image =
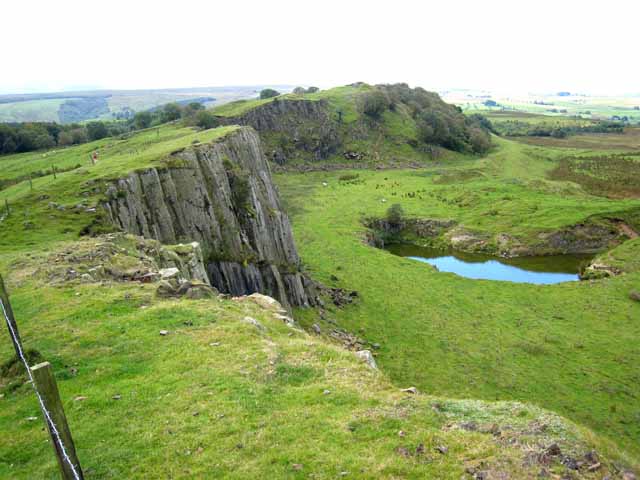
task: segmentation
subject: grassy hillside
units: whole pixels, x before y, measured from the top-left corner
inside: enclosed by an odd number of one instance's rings
[[[59,121],[58,111],[66,99],[47,99],[43,100],[35,100],[11,103],[0,103],[0,122],[21,122],[25,121],[42,122],[46,122]]]
[[[410,164],[454,155],[458,153],[482,153],[490,147],[490,137],[475,117],[466,117],[454,106],[444,103],[437,94],[417,88],[412,90],[405,84],[371,86],[363,83],[349,85],[312,93],[283,95],[267,99],[243,100],[214,108],[213,112],[225,122],[251,125],[259,131],[268,156],[276,163],[288,166],[308,165],[321,160],[336,165],[354,163],[371,166],[379,163]]]
[[[286,326],[274,313],[247,298],[169,299],[157,295],[157,285],[125,281],[121,271],[138,271],[150,254],[139,239],[110,235],[81,239],[81,230],[99,218],[97,185],[136,169],[162,164],[174,150],[222,138],[236,126],[200,131],[169,124],[119,139],[113,138],[57,151],[0,157],[0,179],[18,182],[0,190],[0,271],[5,272],[25,347],[36,350],[54,366],[80,458],[88,478],[486,478],[537,478],[538,474],[592,478],[621,478],[624,469],[639,469],[638,377],[639,304],[628,297],[640,280],[635,264],[637,241],[625,243],[606,260],[627,272],[622,276],[590,282],[544,286],[468,280],[436,271],[365,245],[364,216],[383,216],[390,203],[400,202],[411,217],[452,218],[477,231],[531,236],[609,212],[635,212],[640,206],[638,199],[614,200],[588,193],[578,184],[548,177],[567,152],[500,140],[486,158],[459,154],[440,157],[419,169],[324,172],[278,175],[278,182],[293,219],[294,232],[307,272],[325,284],[359,291],[358,300],[346,307],[327,306],[322,320],[314,309],[294,312],[303,325],[320,324],[321,336]],[[7,337],[0,348],[0,429],[0,478],[56,478],[56,467],[32,391],[11,365],[13,350]],[[341,327],[373,344],[379,371],[370,368],[330,335]],[[24,176],[55,164],[60,173],[35,178],[31,186]],[[338,95],[315,94],[338,106],[354,92],[349,87]],[[406,124],[383,119],[384,126],[407,137]],[[406,148],[384,140],[378,152]],[[362,115],[346,101],[343,116]],[[91,270],[112,272],[101,277],[77,275]],[[97,149],[99,162],[92,166],[87,155]],[[420,394],[400,391],[414,385]],[[7,199],[11,214],[2,209]]]
[[[33,190],[28,180],[23,180],[0,191],[1,224],[0,247],[4,253],[29,251],[34,248],[43,248],[48,244],[60,241],[76,239],[80,231],[98,217],[99,212],[93,210],[101,196],[95,189],[97,181],[117,178],[132,170],[158,165],[172,152],[189,146],[196,142],[204,143],[216,140],[233,131],[236,127],[223,127],[204,131],[167,124],[157,128],[141,131],[122,139],[110,138],[77,146],[44,153],[38,152],[0,157],[1,180],[27,177],[32,172],[44,169],[48,170],[45,176],[32,179]],[[91,164],[90,156],[94,151],[98,151],[98,161],[96,165]],[[6,216],[5,201],[9,203],[11,215]],[[51,168],[56,167],[58,172],[55,179]]]
[[[370,368],[347,350],[288,326],[249,300],[165,300],[155,297],[154,286],[108,281],[97,283],[64,280],[64,272],[71,267],[79,270],[92,264],[91,250],[110,244],[102,238],[67,244],[60,251],[34,252],[11,265],[11,295],[25,345],[38,351],[53,364],[77,448],[87,478],[337,478],[471,478],[475,475],[505,475],[515,478],[535,478],[541,469],[555,474],[565,472],[564,457],[582,462],[583,478],[602,478],[627,461],[608,443],[550,413],[522,403],[490,403],[400,392],[410,384],[391,385],[384,374]],[[0,439],[0,477],[13,479],[56,478],[56,466],[33,393],[22,377],[0,377],[0,426],[5,434]],[[120,262],[134,268],[140,254],[116,242]],[[601,466],[589,474],[584,455],[596,448]],[[0,356],[5,362],[11,355],[10,341],[0,342]],[[546,449],[556,442],[563,455],[548,456]],[[247,315],[259,321],[262,329],[242,321]]]
[[[496,150],[485,159],[443,163],[419,170],[352,171],[278,175],[277,181],[292,213],[294,230],[302,256],[311,274],[329,284],[357,289],[362,299],[355,307],[327,312],[325,317],[381,346],[379,362],[397,384],[414,384],[427,391],[444,393],[449,396],[530,401],[565,415],[600,432],[637,456],[640,452],[639,403],[640,392],[637,372],[640,305],[629,298],[629,292],[640,289],[640,276],[634,271],[611,279],[546,286],[470,280],[432,269],[365,244],[364,217],[383,216],[391,203],[400,203],[409,217],[453,219],[472,230],[491,235],[503,233],[532,239],[544,231],[578,223],[593,215],[639,211],[640,200],[612,200],[588,194],[575,183],[551,181],[546,177],[565,153],[501,140]],[[637,242],[628,246],[624,259],[639,255]],[[307,325],[319,321],[313,312],[300,312]],[[419,192],[412,198],[406,198],[410,192]]]

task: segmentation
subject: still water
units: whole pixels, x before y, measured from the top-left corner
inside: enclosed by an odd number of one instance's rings
[[[440,271],[454,273],[463,277],[474,279],[498,280],[522,283],[543,284],[552,284],[579,280],[579,271],[593,257],[589,255],[567,255],[524,257],[508,259],[481,254],[438,250],[431,248],[405,244],[393,244],[386,247],[391,253],[435,266]]]

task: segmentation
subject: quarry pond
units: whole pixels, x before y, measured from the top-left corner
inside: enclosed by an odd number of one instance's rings
[[[443,250],[409,244],[390,244],[384,248],[395,255],[408,258],[434,266],[440,271],[453,273],[466,278],[506,281],[520,283],[543,284],[553,284],[579,280],[579,273],[592,257],[591,255],[563,255],[504,258],[483,254],[462,252],[450,250]]]

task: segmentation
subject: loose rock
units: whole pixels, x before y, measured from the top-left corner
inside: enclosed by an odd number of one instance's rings
[[[252,325],[261,331],[265,331],[266,329],[260,322],[253,318],[248,316],[247,316],[242,319],[243,323],[246,323]]]
[[[367,364],[370,368],[375,369],[377,369],[377,365],[371,351],[367,350],[361,350],[356,352],[356,356]]]

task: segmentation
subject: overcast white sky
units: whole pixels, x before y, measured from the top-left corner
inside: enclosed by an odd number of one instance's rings
[[[0,7],[0,92],[47,91],[81,87],[100,88],[152,88],[268,84],[310,84],[326,87],[361,81],[371,83],[402,82],[434,89],[451,88],[482,88],[521,93],[566,90],[596,93],[640,92],[640,2],[627,0],[593,1],[584,0],[484,1],[330,0],[280,0],[170,1],[113,0],[106,2],[91,0],[6,0]]]

